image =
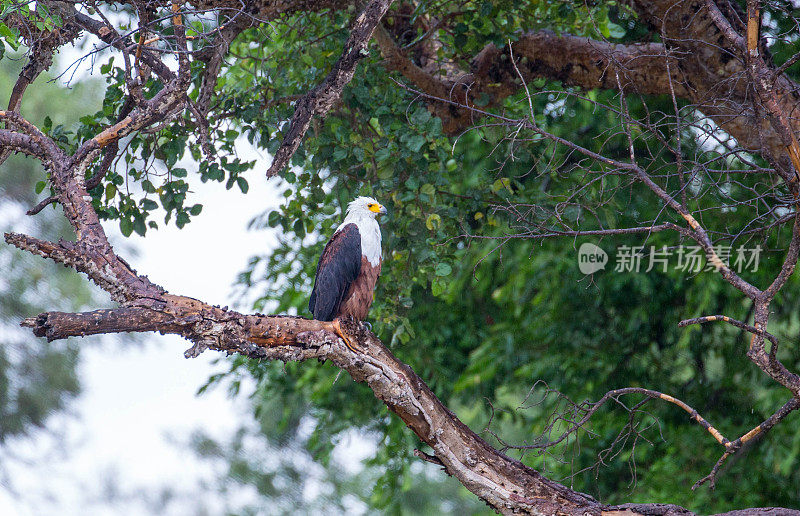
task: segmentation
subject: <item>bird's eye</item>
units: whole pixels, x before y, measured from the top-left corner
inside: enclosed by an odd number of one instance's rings
[[[368,208],[371,208],[375,206],[374,204],[368,204]]]

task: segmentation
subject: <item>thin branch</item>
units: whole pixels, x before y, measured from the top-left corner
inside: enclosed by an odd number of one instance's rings
[[[709,322],[722,321],[744,330],[752,334],[763,336],[776,346],[778,343],[777,338],[773,335],[763,330],[724,315],[711,315],[683,320],[678,323],[678,327],[684,327],[695,324],[704,324]]]
[[[631,394],[642,394],[651,399],[661,399],[677,406],[689,414],[691,418],[701,426],[719,443],[725,445],[729,442],[725,437],[693,408],[684,402],[670,395],[653,390],[635,387],[629,387],[608,391],[596,402],[589,404],[589,408],[585,410],[584,415],[577,421],[573,421],[568,429],[557,438],[540,444],[526,445],[505,445],[509,448],[524,450],[529,449],[539,449],[552,447],[562,442],[568,437],[584,427],[595,413],[610,400],[617,401],[620,396]]]
[[[92,18],[78,11],[73,10],[72,14],[76,23],[106,43],[121,51],[126,52],[129,41],[121,36],[113,27]],[[157,58],[147,49],[143,49],[140,56],[141,61],[151,68],[160,78],[166,82],[174,80],[175,74],[171,71],[167,65]]]
[[[761,437],[790,413],[800,407],[800,399],[793,397],[771,416],[763,422],[745,434],[733,441],[729,442],[726,446],[726,450],[713,467],[710,473],[696,482],[692,487],[693,490],[708,482],[711,489],[715,488],[718,473],[720,468],[727,458],[734,454],[746,444],[756,438]]]
[[[38,203],[33,207],[26,211],[26,215],[30,216],[35,215],[39,213],[50,204],[58,203],[58,195],[50,195]]]

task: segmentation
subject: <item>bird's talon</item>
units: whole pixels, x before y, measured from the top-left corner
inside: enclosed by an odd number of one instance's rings
[[[360,353],[352,339],[350,335],[349,335],[342,329],[340,319],[336,318],[333,322],[334,329],[336,334],[341,338],[348,349],[354,353]]]

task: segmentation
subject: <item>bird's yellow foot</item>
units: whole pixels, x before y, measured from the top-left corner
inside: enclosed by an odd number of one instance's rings
[[[344,342],[348,349],[355,353],[359,353],[360,352],[351,336],[349,335],[342,329],[340,320],[341,319],[337,318],[333,320],[333,325],[334,331]]]

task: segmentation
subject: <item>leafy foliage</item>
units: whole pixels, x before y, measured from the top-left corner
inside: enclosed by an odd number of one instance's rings
[[[611,388],[640,386],[674,394],[688,401],[727,435],[740,435],[767,417],[786,396],[745,359],[746,335],[723,326],[678,329],[679,319],[720,312],[746,320],[752,308],[711,270],[691,275],[672,270],[635,273],[605,271],[586,279],[577,269],[575,248],[588,239],[523,239],[525,228],[589,219],[588,228],[627,227],[658,218],[664,206],[650,191],[624,177],[604,174],[609,169],[526,132],[512,139],[507,128],[489,123],[449,138],[419,98],[396,83],[373,48],[331,115],[313,125],[282,184],[284,204],[253,221],[254,229],[280,228],[281,244],[267,256],[254,257],[239,279],[242,293],[262,292],[253,309],[304,314],[318,256],[350,198],[372,194],[390,209],[384,228],[383,274],[371,314],[374,329],[472,429],[486,428],[485,437],[498,447],[556,437],[563,424],[547,430],[548,416],[566,408],[564,397],[542,392],[540,380],[573,400],[596,399]],[[214,152],[203,151],[199,129],[186,113],[149,133],[139,133],[126,142],[122,160],[90,194],[102,218],[118,220],[125,235],[157,228],[154,212],[182,227],[203,209],[191,201],[191,181],[216,181],[247,191],[246,172],[266,168],[238,158],[236,144],[245,141],[261,150],[274,153],[297,98],[321,82],[345,42],[351,10],[297,14],[245,31],[231,45],[232,60],[220,77],[208,123]],[[791,431],[798,418],[794,413],[729,470],[716,491],[688,491],[691,484],[706,473],[721,452],[705,432],[672,405],[652,404],[635,420],[639,433],[622,442],[614,440],[628,422],[628,412],[620,407],[600,411],[583,432],[546,451],[511,449],[521,460],[610,503],[636,500],[678,503],[704,512],[730,509],[732,505],[794,505],[800,437]],[[243,378],[256,378],[258,389],[252,403],[272,446],[286,445],[326,467],[335,496],[348,492],[377,509],[401,513],[432,479],[417,472],[412,452],[418,441],[362,386],[341,380],[330,364],[271,364],[232,358],[230,372],[209,382],[226,382],[235,391]],[[583,92],[541,79],[527,86],[535,93],[529,103],[522,90],[497,109],[508,119],[525,119],[531,112],[538,127],[597,153],[625,160],[632,146],[655,177],[675,176],[676,160],[662,144],[677,137],[666,114],[675,109],[669,99],[628,99],[625,105],[638,124],[626,139],[617,111],[600,107],[621,104],[611,92]],[[407,16],[446,19],[452,30],[438,29],[437,59],[462,64],[490,42],[502,48],[525,30],[546,29],[619,41],[637,40],[648,31],[618,2],[594,2],[575,7],[572,2],[536,1],[526,3],[469,1],[458,3],[422,3]],[[248,459],[241,435],[223,446],[198,437],[199,452],[230,459],[230,479],[256,484],[260,494],[291,508],[298,498],[280,494],[277,481],[298,482],[296,466],[287,462],[268,471]],[[108,59],[100,69],[108,81],[102,107],[76,128],[45,122],[45,130],[69,151],[124,112],[124,68]],[[697,203],[711,232],[747,226],[753,215],[744,209],[719,210],[720,205],[766,187],[748,178],[722,185],[700,181],[695,187],[706,192]],[[360,477],[375,485],[369,494],[351,481],[333,482],[341,474],[331,456],[337,442],[355,429],[376,438],[379,447]],[[775,305],[780,313],[772,333],[790,340],[798,327],[794,278]],[[675,234],[607,237],[600,245],[676,245]],[[703,161],[719,150],[694,140],[691,128],[682,130],[684,156]],[[779,269],[781,253],[773,252],[746,278],[761,285]],[[783,249],[787,234],[779,230],[762,242],[767,249]],[[781,361],[796,368],[800,363],[798,350],[783,346]],[[142,88],[149,99],[164,86],[152,78]],[[196,100],[203,74],[193,69],[191,99]],[[427,34],[419,27],[406,36],[408,48]],[[790,56],[798,49],[782,43],[775,52]],[[195,171],[178,164],[188,156],[198,163]],[[724,166],[731,170],[744,166],[732,157]],[[0,34],[10,46],[15,39],[0,27]],[[307,437],[300,432],[304,421],[312,421]],[[453,511],[471,508],[458,500]],[[522,214],[509,206],[531,208]],[[682,222],[666,213],[663,220]]]
[[[578,272],[575,251],[583,239],[540,242],[505,238],[518,222],[496,207],[516,202],[558,208],[585,172],[570,171],[567,151],[532,142],[517,146],[507,143],[504,132],[487,125],[454,139],[443,136],[440,123],[413,97],[388,80],[376,54],[351,83],[336,114],[319,124],[295,159],[297,168],[287,176],[286,204],[256,221],[254,226],[280,228],[283,244],[268,256],[256,258],[241,276],[242,287],[266,292],[254,308],[303,314],[320,248],[341,217],[341,208],[356,194],[374,195],[388,206],[390,215],[384,226],[384,270],[371,316],[375,330],[473,429],[488,426],[508,443],[530,443],[543,432],[548,415],[565,407],[552,394],[538,404],[541,380],[575,400],[598,399],[606,390],[626,386],[642,386],[680,395],[727,433],[738,436],[771,414],[785,397],[745,359],[746,335],[725,327],[678,329],[678,320],[706,313],[728,313],[746,320],[750,307],[712,271],[690,276],[682,272],[616,273],[609,271],[587,278]],[[638,421],[644,438],[611,445],[628,418],[626,410],[605,409],[593,419],[587,432],[546,453],[518,452],[522,460],[610,503],[634,500],[676,502],[706,512],[738,505],[793,505],[791,486],[800,480],[788,465],[796,462],[795,416],[737,463],[714,492],[688,490],[713,464],[720,453],[709,436],[672,405],[650,405],[648,418]],[[378,462],[386,465],[384,479],[375,487],[375,507],[394,508],[414,459],[409,454],[416,444],[399,420],[383,417],[383,408],[365,387],[335,381],[337,370],[325,365],[274,365],[235,363],[231,375],[255,375],[263,380],[263,396],[287,400],[299,393],[313,405],[317,424],[308,445],[318,460],[326,461],[338,436],[354,426],[381,435]],[[587,100],[575,97],[558,84],[541,82],[532,86],[552,93],[533,97],[538,126],[590,149],[624,158],[627,142],[620,136],[601,145],[594,136],[619,129],[615,113],[598,111],[595,105],[614,102],[610,93],[592,92]],[[587,189],[586,198],[600,200],[605,189],[626,188],[630,195],[604,203],[597,227],[627,227],[655,216],[661,205],[647,191],[608,176]],[[568,23],[574,32],[600,30],[606,37],[624,37],[622,26],[608,19],[609,11],[595,12],[595,25],[575,10],[565,16],[562,3],[557,14],[536,19],[546,27],[559,28]],[[304,19],[301,25],[312,33],[296,39],[281,37],[259,48],[265,57],[276,51],[307,56],[316,69],[325,45],[309,46],[305,42],[317,34]],[[652,169],[674,167],[673,157],[657,152],[658,142],[643,134],[635,143],[640,154],[650,156]],[[289,75],[269,81],[274,97],[302,92],[315,82]],[[452,44],[480,47],[488,41],[480,30],[492,21],[464,14],[468,37]],[[608,249],[622,245],[675,245],[674,236],[618,237],[600,242]],[[763,283],[778,270],[781,255],[768,255],[750,281]],[[505,103],[505,117],[524,116],[527,106],[519,96]],[[276,129],[289,113],[281,109],[266,113],[267,123]],[[548,170],[540,157],[543,152],[562,153],[549,161],[565,165],[559,170]],[[241,87],[232,103],[250,105],[253,91]],[[790,313],[798,304],[790,286],[780,304]],[[721,224],[745,225],[748,213],[731,213]],[[646,118],[644,106],[631,99],[632,116]],[[574,220],[583,215],[578,208],[567,208],[562,215]],[[791,335],[793,322],[770,330]],[[636,33],[635,20],[614,18]],[[798,363],[796,351],[783,350],[789,363]],[[512,33],[494,32],[497,45]],[[686,145],[687,156],[705,150]],[[667,98],[659,109],[670,111]]]
[[[566,407],[559,396],[545,395],[539,380],[574,400],[597,399],[610,388],[642,386],[681,396],[727,434],[740,435],[767,417],[786,397],[745,359],[746,335],[725,326],[678,329],[680,319],[711,313],[726,313],[746,320],[751,308],[712,271],[691,275],[680,272],[616,273],[609,270],[587,278],[578,271],[575,250],[586,239],[542,241],[507,238],[520,222],[498,207],[515,203],[544,206],[573,221],[585,215],[580,208],[564,204],[584,177],[566,150],[531,141],[509,143],[503,130],[486,125],[453,139],[442,134],[441,125],[414,96],[389,81],[376,52],[348,87],[337,112],[315,127],[294,159],[296,167],[287,177],[284,205],[253,222],[256,228],[280,228],[282,245],[268,256],[256,257],[241,277],[241,289],[264,291],[254,308],[304,314],[317,258],[323,244],[341,218],[343,206],[355,195],[372,194],[390,208],[384,227],[384,267],[371,317],[375,330],[471,428],[488,428],[508,443],[531,444],[544,430],[549,415]],[[613,443],[629,416],[625,410],[609,408],[596,415],[585,432],[546,452],[517,451],[523,461],[610,503],[635,500],[672,502],[706,512],[738,506],[793,505],[798,443],[795,414],[732,467],[715,492],[688,490],[715,462],[720,452],[708,435],[673,406],[652,404],[638,422],[642,437]],[[326,465],[337,438],[354,427],[380,436],[377,456],[370,462],[386,469],[371,498],[375,507],[398,511],[417,445],[399,420],[386,417],[384,408],[365,387],[338,380],[338,370],[325,364],[257,364],[235,359],[228,380],[251,375],[259,379],[259,395],[289,405],[300,395],[317,423],[306,445],[314,458]],[[306,70],[324,70],[344,37],[341,18],[300,15],[287,26],[303,26],[305,33],[277,32],[254,49],[251,34],[237,41],[237,50],[254,57],[231,69],[248,68],[239,83],[229,74],[221,88],[231,106],[251,106],[267,89],[271,100],[304,92],[321,77],[291,69],[277,76],[269,71],[287,55],[298,55]],[[615,103],[611,93],[591,92],[583,98],[557,83],[539,81],[531,87],[552,93],[532,97],[538,126],[594,151],[625,158],[628,144],[620,134],[601,143],[595,136],[619,131],[619,117],[596,106]],[[643,32],[634,19],[611,3],[586,11],[569,9],[565,3],[535,2],[537,27],[622,38]],[[521,13],[510,5],[467,3],[453,34],[441,34],[449,48],[479,49],[489,41],[502,46],[520,27]],[[655,217],[662,207],[649,191],[608,175],[584,189],[585,200],[601,201],[606,190],[618,188],[629,193],[601,203],[596,227],[627,227]],[[280,105],[251,121],[243,112],[240,129],[255,144],[274,150],[276,132],[292,110]],[[674,157],[659,151],[659,141],[644,133],[636,140],[637,154],[647,156],[652,170],[674,169]],[[675,245],[674,235],[611,237],[599,243],[609,250],[622,245]],[[768,254],[749,281],[766,282],[780,267],[781,253]],[[520,95],[505,102],[504,116],[525,118],[528,103]],[[779,302],[782,311],[796,314],[795,280]],[[749,214],[742,210],[717,222],[721,225],[747,225]],[[629,100],[632,117],[646,119],[645,105]],[[686,155],[707,153],[686,134]],[[789,337],[796,325],[790,321],[769,330]],[[650,101],[649,110],[671,111],[668,99]],[[797,365],[800,354],[784,348],[784,359]],[[712,205],[723,193],[710,191],[705,199]],[[330,33],[316,45],[306,42]],[[784,235],[771,245],[780,248]]]
[[[317,428],[324,423],[316,418],[313,405],[298,395],[287,392],[285,396],[265,397],[258,391],[253,399],[256,415],[257,427],[242,426],[228,441],[220,443],[202,433],[193,434],[191,446],[199,456],[210,461],[222,462],[227,468],[218,485],[213,486],[228,506],[227,510],[234,514],[337,513],[362,513],[365,508],[387,502],[377,499],[373,487],[383,481],[387,460],[380,451],[378,457],[354,469],[354,460],[344,453],[370,454],[375,447],[374,439],[356,431],[345,431],[339,436],[324,435],[341,444],[340,453],[315,461],[314,450],[319,448]],[[405,514],[476,513],[481,510],[479,502],[454,479],[443,479],[439,471],[418,463],[404,471],[402,489],[385,490],[398,498],[392,502]],[[257,490],[255,500],[241,495],[241,490]]]

